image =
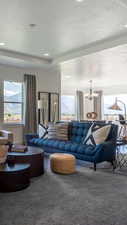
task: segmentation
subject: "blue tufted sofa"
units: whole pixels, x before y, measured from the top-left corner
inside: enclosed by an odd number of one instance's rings
[[[42,139],[36,134],[27,134],[26,137],[27,145],[30,146],[36,146],[41,147],[43,148],[45,152],[50,153],[70,153],[72,154],[78,159],[91,162],[94,163],[94,168],[96,171],[96,164],[104,161],[108,161],[112,163],[114,169],[114,167],[116,146],[117,130],[117,125],[111,124],[111,129],[109,135],[107,139],[104,143],[95,146],[89,145],[83,145],[82,142],[83,137],[85,137],[92,123],[90,122],[71,122],[70,125],[71,129],[70,130],[70,140],[68,141],[64,141],[49,139]],[[95,122],[95,124],[100,126],[101,127],[107,124],[104,123],[106,122]]]

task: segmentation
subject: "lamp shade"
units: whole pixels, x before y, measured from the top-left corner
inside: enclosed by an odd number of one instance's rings
[[[117,99],[116,97],[115,103],[108,108],[111,110],[115,110],[122,111],[122,110],[117,103]]]

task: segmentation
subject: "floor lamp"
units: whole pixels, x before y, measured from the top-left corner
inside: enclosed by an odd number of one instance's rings
[[[126,106],[124,102],[116,98],[115,101],[115,103],[108,108],[111,110],[116,110],[121,111],[123,110],[119,107],[118,102],[119,102],[123,105],[124,109],[124,122],[125,120],[124,129],[124,137],[126,137],[126,113],[127,109],[126,111]]]
[[[115,103],[111,106],[108,108],[111,110],[116,110],[121,111],[123,110],[119,107],[118,102],[119,102],[123,105],[124,109],[124,117],[126,121],[126,106],[124,102],[116,98],[115,101]]]

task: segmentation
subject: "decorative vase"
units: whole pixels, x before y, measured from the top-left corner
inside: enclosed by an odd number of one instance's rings
[[[0,145],[0,164],[4,164],[6,162],[8,151],[8,146],[4,145]]]

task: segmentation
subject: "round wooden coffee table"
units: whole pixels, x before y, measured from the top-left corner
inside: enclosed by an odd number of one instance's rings
[[[44,172],[44,152],[41,148],[35,147],[31,147],[29,146],[27,151],[23,153],[15,152],[8,152],[8,161],[12,161],[14,163],[26,163],[30,164],[30,177],[34,177],[42,175]]]
[[[0,192],[13,192],[21,190],[29,186],[30,182],[30,165],[28,164],[9,164],[7,163],[3,165],[0,165]]]

